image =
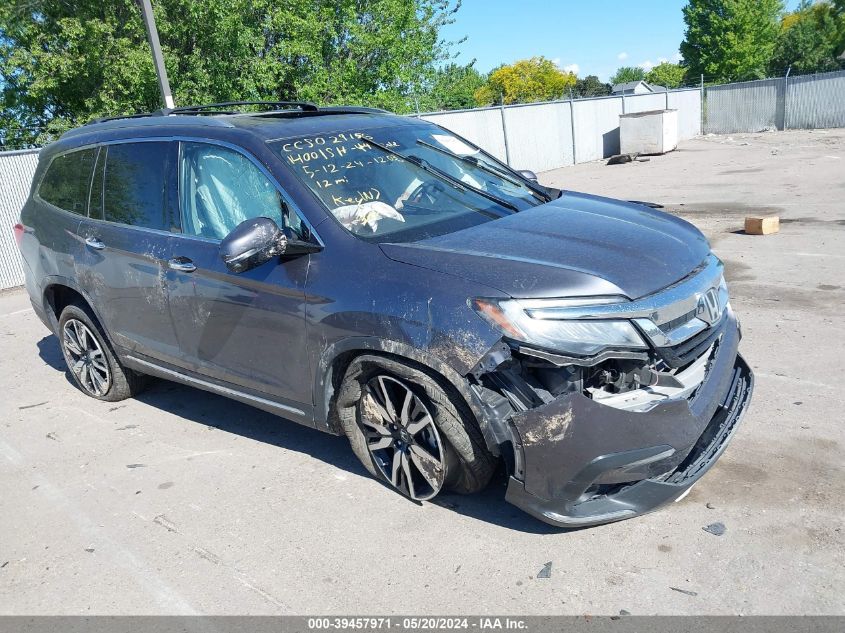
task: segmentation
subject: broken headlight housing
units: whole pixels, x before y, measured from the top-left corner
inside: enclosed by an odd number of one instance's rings
[[[582,356],[594,355],[606,348],[646,349],[647,345],[631,322],[624,319],[557,319],[544,316],[544,310],[565,307],[581,307],[626,302],[626,297],[616,296],[586,298],[513,300],[473,299],[472,304],[476,312],[512,339],[558,352]]]

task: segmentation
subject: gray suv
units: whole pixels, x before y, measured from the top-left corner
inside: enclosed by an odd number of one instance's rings
[[[412,500],[426,501],[443,491],[470,493],[484,489],[499,464],[507,470],[507,500],[551,525],[584,526],[628,518],[682,497],[722,454],[751,398],[753,375],[737,351],[741,332],[728,300],[722,265],[699,230],[678,218],[638,204],[540,186],[530,172],[516,172],[466,140],[431,123],[364,108],[319,108],[311,104],[280,102],[244,109],[240,103],[170,109],[146,115],[97,121],[69,132],[44,150],[16,233],[25,264],[26,286],[37,314],[58,338],[72,378],[88,396],[112,402],[138,394],[151,376],[180,382],[244,402],[327,433],[344,435],[368,471]]]

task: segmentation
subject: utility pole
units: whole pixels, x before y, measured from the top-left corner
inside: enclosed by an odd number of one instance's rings
[[[141,10],[148,37],[149,44],[152,52],[153,58],[163,102],[165,107],[171,109],[175,107],[163,58],[152,8],[150,0],[137,0]]]

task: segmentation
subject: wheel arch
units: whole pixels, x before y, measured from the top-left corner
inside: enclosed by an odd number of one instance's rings
[[[72,279],[56,276],[50,276],[43,282],[42,299],[42,307],[50,322],[53,332],[58,335],[58,325],[62,310],[68,305],[77,301],[83,301],[97,321],[103,334],[114,351],[116,349],[113,341],[95,304],[84,290]]]
[[[315,377],[315,425],[323,430],[337,434],[343,434],[337,414],[336,400],[341,382],[350,363],[360,355],[376,355],[416,366],[441,382],[443,387],[453,391],[472,414],[485,439],[488,450],[498,457],[502,449],[491,439],[490,424],[498,423],[487,418],[467,379],[445,362],[432,355],[400,342],[372,337],[351,337],[337,342],[328,347],[320,357]]]

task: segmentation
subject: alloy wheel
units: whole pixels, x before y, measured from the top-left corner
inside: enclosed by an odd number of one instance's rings
[[[386,479],[396,488],[411,499],[422,501],[433,498],[443,487],[446,472],[445,455],[442,441],[431,414],[425,404],[405,383],[386,375],[377,375],[368,381],[360,404],[360,418],[367,445],[374,462]]]
[[[69,367],[76,377],[83,389],[93,396],[101,397],[108,392],[111,385],[111,373],[101,345],[88,327],[80,320],[72,318],[66,321],[63,328],[62,344],[66,359]]]

